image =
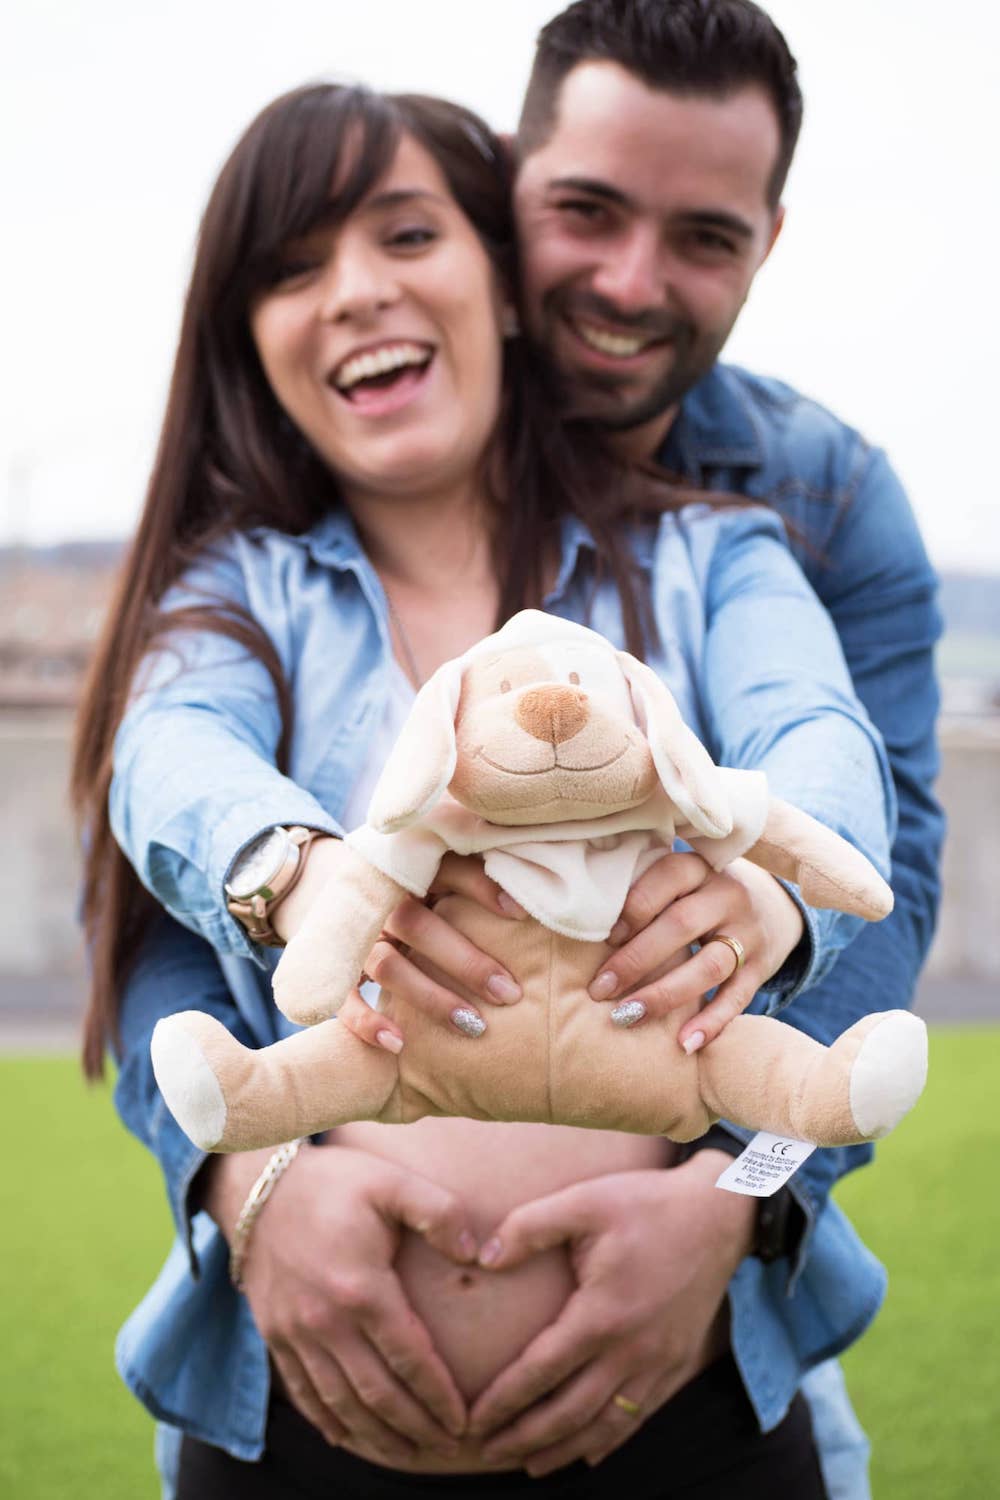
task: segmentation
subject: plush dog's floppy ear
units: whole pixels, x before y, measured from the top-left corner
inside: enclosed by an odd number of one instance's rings
[[[379,832],[391,833],[410,825],[432,808],[443,794],[454,774],[457,757],[455,716],[460,698],[464,658],[444,663],[421,688],[373,792],[367,815],[367,823]]]
[[[710,756],[682,719],[672,694],[650,668],[627,653],[618,652],[617,657],[629,686],[638,722],[646,735],[660,781],[665,791],[689,824],[706,837],[725,838],[732,831],[733,819],[725,783]]]

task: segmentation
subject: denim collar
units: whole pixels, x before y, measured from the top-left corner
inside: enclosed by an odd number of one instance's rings
[[[757,469],[763,465],[765,457],[763,435],[746,395],[727,367],[716,365],[686,396],[659,455],[660,462],[667,468],[697,481],[701,481],[705,469],[719,467]]]
[[[316,563],[341,572],[371,573],[371,566],[363,550],[357,531],[347,511],[339,509],[330,512],[305,533],[286,539],[305,548]],[[555,603],[564,595],[574,576],[582,551],[596,552],[596,545],[586,525],[577,516],[564,516],[561,522],[560,563],[556,582],[545,603]],[[262,537],[268,535],[268,528],[257,528],[253,534]]]

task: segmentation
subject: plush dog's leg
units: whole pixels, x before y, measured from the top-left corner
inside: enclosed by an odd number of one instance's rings
[[[288,944],[272,978],[275,1003],[289,1019],[303,1025],[314,1025],[335,1015],[360,976],[363,964],[389,915],[407,893],[402,887],[378,870],[347,843],[336,874],[311,905],[301,927]]]
[[[169,1109],[190,1139],[202,1150],[228,1152],[261,1148],[317,1133],[352,1120],[386,1118],[399,1080],[398,1058],[361,1041],[335,1019],[259,1050],[243,1047],[217,1019],[195,1010],[161,1019],[154,1028],[151,1049],[155,1077]]]
[[[865,856],[837,834],[807,814],[780,799],[771,798],[767,819],[759,840],[743,856],[772,873],[798,885],[804,900],[811,906],[840,910],[873,921],[881,920],[893,909],[892,891]]]
[[[823,1146],[846,1145],[879,1138],[894,1128],[920,1096],[926,1078],[927,1044],[925,1024],[908,1012],[897,1010],[867,1015],[846,1031],[828,1048],[776,1019],[757,1016],[736,1017],[698,1056],[702,1096],[713,1114],[752,1129],[788,1135]]]

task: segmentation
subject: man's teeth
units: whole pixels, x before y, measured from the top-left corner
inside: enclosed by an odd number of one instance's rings
[[[396,369],[414,365],[421,366],[429,363],[430,353],[426,348],[413,344],[398,344],[383,347],[375,351],[360,354],[347,360],[336,372],[334,378],[337,389],[346,390],[363,380],[386,374]]]
[[[578,333],[586,343],[598,351],[616,357],[629,357],[639,353],[651,342],[646,339],[613,334],[592,325],[578,322],[574,325]]]

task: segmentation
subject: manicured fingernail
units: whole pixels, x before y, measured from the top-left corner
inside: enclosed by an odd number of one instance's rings
[[[522,998],[522,991],[520,986],[507,976],[499,974],[494,974],[487,981],[487,990],[497,999],[506,1004],[512,1004]]]
[[[645,1005],[641,1000],[625,1000],[611,1010],[610,1015],[611,1022],[619,1027],[626,1028],[632,1027],[644,1018],[647,1012]]]
[[[682,1044],[684,1050],[686,1054],[690,1055],[696,1052],[702,1048],[706,1041],[706,1035],[701,1031],[696,1031],[689,1036]]]
[[[471,1038],[481,1037],[487,1028],[484,1020],[472,1008],[458,1007],[451,1012],[451,1021],[460,1032]]]
[[[526,918],[528,914],[522,906],[505,892],[501,890],[498,894],[497,903],[505,915],[518,920]]]
[[[464,1230],[460,1233],[458,1242],[460,1253],[470,1259],[476,1258],[478,1249],[478,1244],[474,1236],[468,1230]]]
[[[395,1034],[387,1030],[382,1030],[376,1033],[376,1040],[379,1046],[393,1054],[398,1055],[403,1049],[403,1039]]]
[[[594,980],[589,989],[589,993],[594,1000],[602,1001],[610,998],[618,987],[618,978],[612,971],[605,971]]]
[[[493,1264],[499,1257],[502,1248],[501,1243],[498,1238],[490,1238],[480,1249],[478,1258],[481,1265],[488,1266]]]
[[[618,946],[625,942],[629,935],[630,930],[628,924],[622,920],[618,920],[613,927],[610,932],[608,940],[612,945]]]

